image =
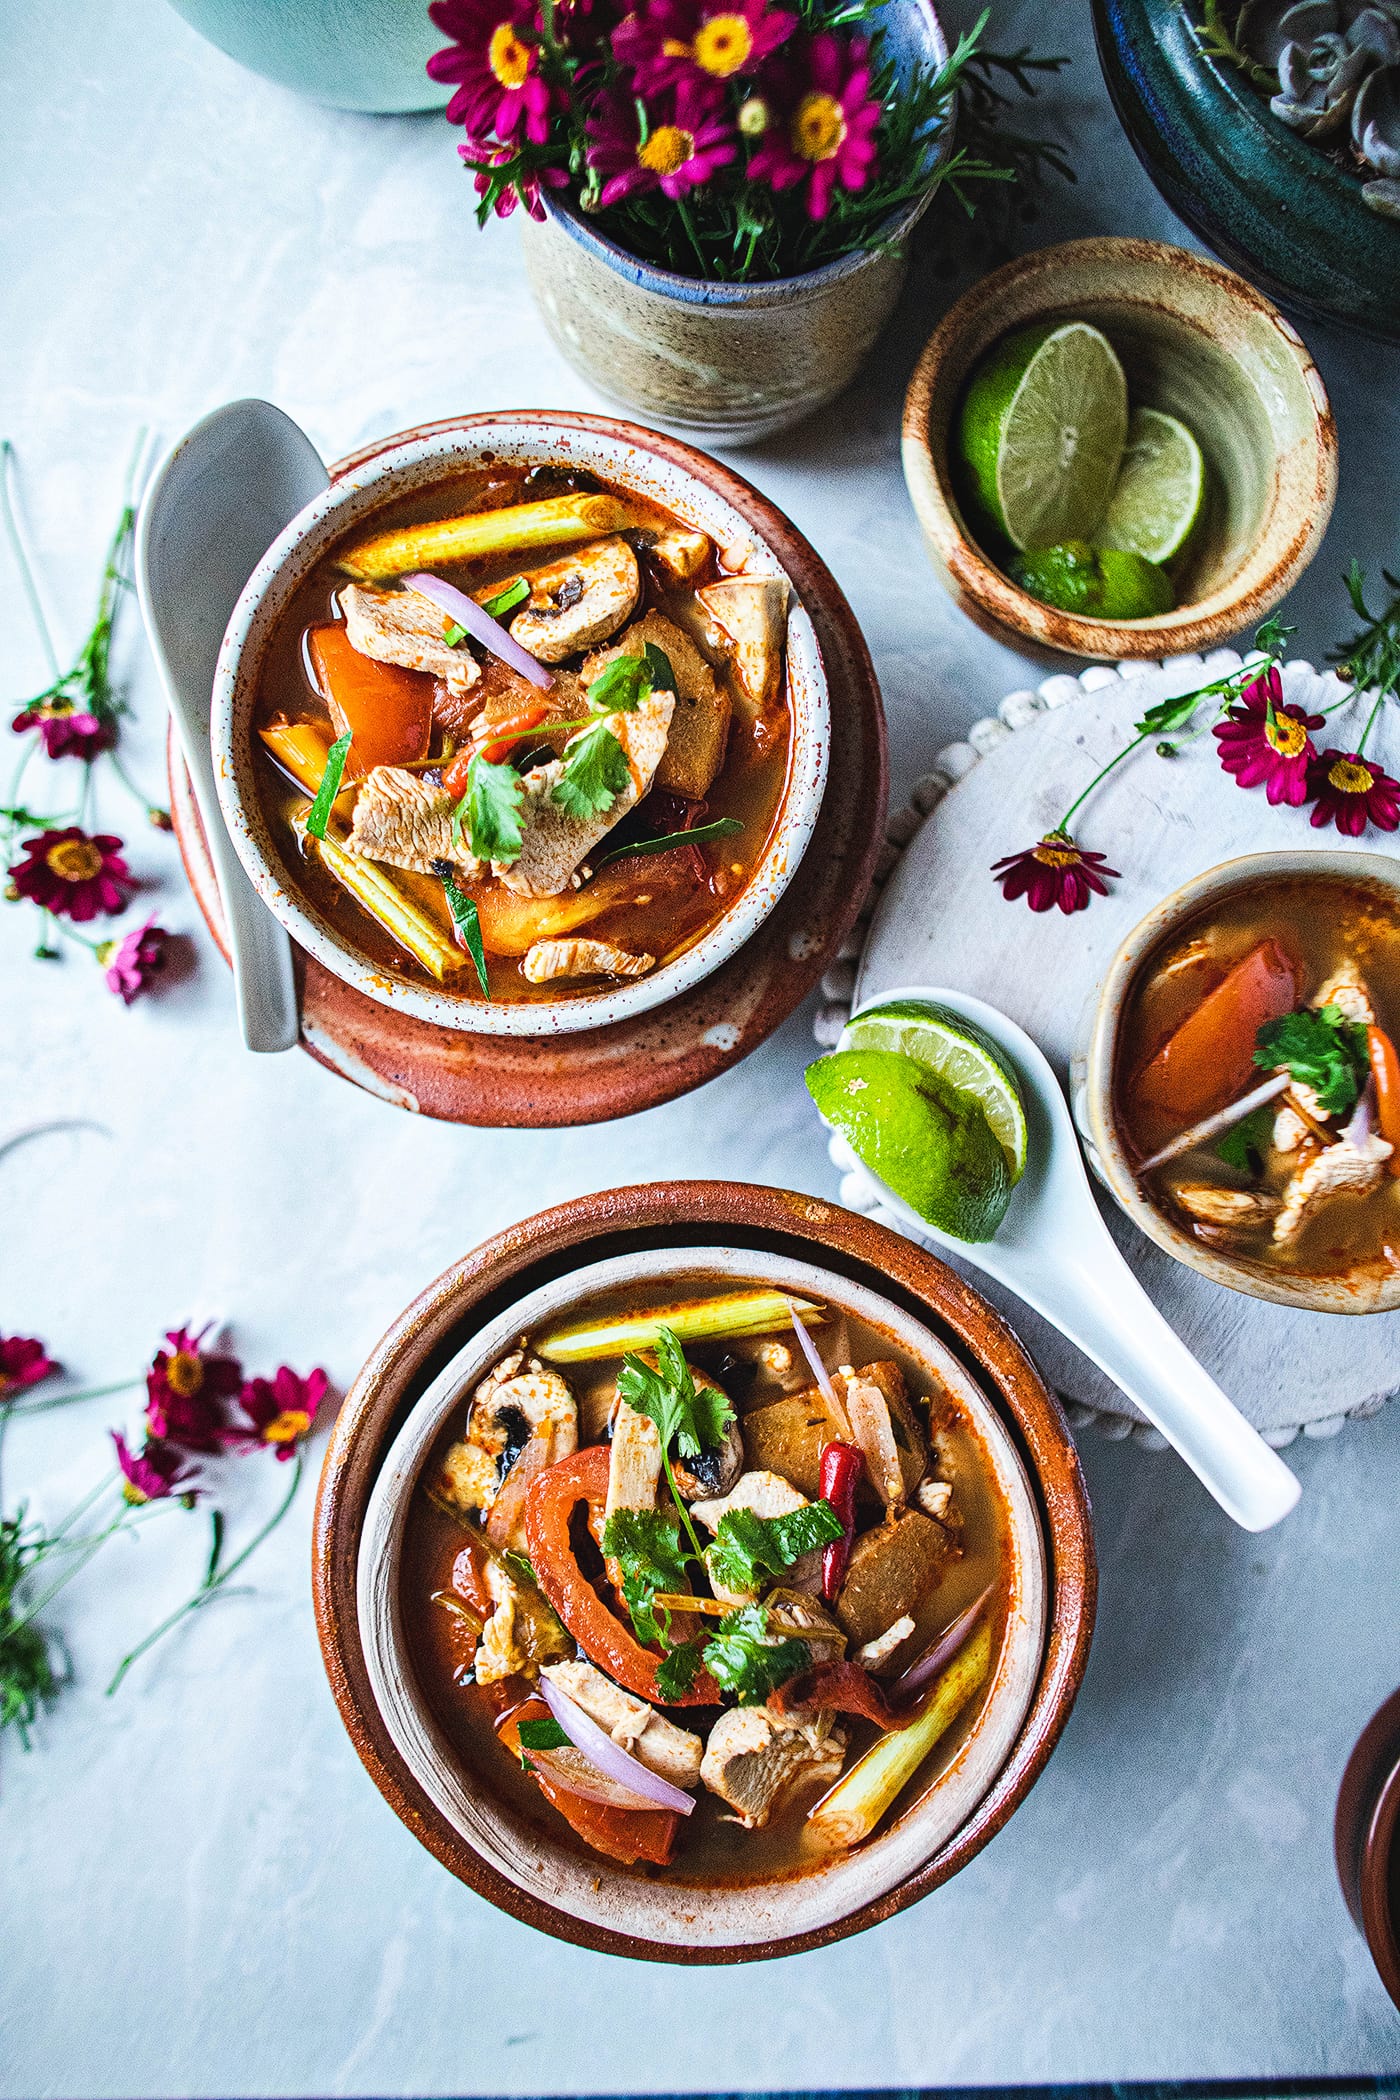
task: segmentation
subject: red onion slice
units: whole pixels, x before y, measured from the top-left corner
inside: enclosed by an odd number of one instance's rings
[[[1349,1121],[1340,1133],[1341,1139],[1357,1148],[1363,1147],[1372,1135],[1375,1107],[1375,1083],[1373,1078],[1368,1078]]]
[[[450,615],[476,639],[539,689],[548,690],[554,683],[553,674],[518,643],[507,630],[471,598],[446,581],[427,572],[416,572],[401,579],[404,585],[429,599]]]
[[[838,1413],[845,1414],[840,1406],[830,1375],[806,1332],[794,1300],[785,1297],[784,1301],[792,1315],[793,1325],[799,1345],[820,1391],[829,1404],[835,1406]]]
[[[553,1715],[573,1743],[596,1765],[600,1772],[660,1807],[685,1815],[691,1814],[696,1806],[694,1797],[670,1783],[619,1746],[587,1713],[545,1675],[541,1675],[540,1690]]]
[[[890,1693],[891,1703],[903,1707],[923,1690],[965,1643],[993,1592],[995,1585],[989,1584],[975,1601],[967,1607],[931,1645],[895,1680]]]

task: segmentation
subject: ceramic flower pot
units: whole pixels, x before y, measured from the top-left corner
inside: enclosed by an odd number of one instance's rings
[[[427,78],[426,61],[443,40],[429,20],[422,0],[263,0],[171,0],[177,12],[205,38],[249,70],[312,99],[338,108],[384,114],[443,108],[452,90]]]
[[[1093,0],[1100,62],[1116,109],[1143,164],[1168,203],[1204,241],[1290,309],[1313,314],[1391,341],[1400,341],[1400,223],[1383,217],[1364,204],[1361,178],[1273,116],[1266,101],[1237,67],[1206,55],[1196,30],[1199,9],[1176,0]]]
[[[893,311],[906,275],[908,238],[931,200],[931,190],[888,221],[880,244],[797,277],[743,284],[704,282],[645,263],[605,237],[573,205],[545,192],[544,220],[523,220],[526,266],[546,327],[566,358],[604,395],[640,410],[649,418],[723,444],[748,444],[795,423],[840,393],[854,377]],[[891,0],[879,17],[890,48],[906,74],[918,63],[938,67],[947,59],[947,42],[930,0]],[[950,149],[951,122],[938,140],[937,161]]]

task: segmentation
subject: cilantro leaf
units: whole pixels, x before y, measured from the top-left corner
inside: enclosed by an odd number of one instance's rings
[[[632,782],[627,756],[620,742],[602,719],[570,740],[565,752],[564,770],[552,791],[552,800],[574,818],[585,820],[605,813]]]
[[[696,1558],[682,1544],[679,1528],[664,1511],[618,1510],[609,1518],[603,1532],[603,1553],[619,1565],[623,1597],[639,1639],[664,1647],[669,1631],[671,1613],[663,1609],[659,1618],[654,1601],[659,1593],[674,1593],[686,1587],[688,1566]]]
[[[1358,1099],[1368,1061],[1366,1029],[1363,1024],[1348,1021],[1338,1006],[1329,1005],[1319,1010],[1303,1008],[1259,1028],[1253,1062],[1267,1069],[1284,1065],[1293,1078],[1311,1087],[1324,1114],[1330,1116],[1346,1114]]]
[[[525,788],[518,772],[508,763],[492,763],[478,753],[469,761],[467,790],[454,817],[454,836],[458,834],[463,816],[471,852],[479,859],[510,865],[518,858],[524,838],[520,812]]]
[[[609,661],[587,687],[586,697],[590,707],[600,712],[633,712],[657,685],[651,661],[654,645],[650,645],[642,655],[621,654]],[[655,649],[655,655],[670,673],[670,663],[661,650]]]
[[[496,594],[484,601],[482,609],[492,618],[498,619],[518,606],[530,596],[530,586],[522,575],[510,581]]]
[[[627,1353],[618,1382],[619,1397],[653,1422],[658,1430],[664,1451],[669,1452],[673,1442],[680,1456],[690,1458],[719,1446],[735,1413],[721,1389],[708,1385],[697,1389],[679,1340],[667,1326],[659,1327],[656,1348],[657,1364],[654,1368],[637,1354]]]
[[[717,1585],[729,1590],[758,1590],[764,1578],[782,1573],[805,1554],[844,1536],[844,1527],[829,1502],[822,1499],[777,1517],[763,1518],[749,1510],[735,1509],[722,1516],[714,1544],[706,1552],[706,1565]]]
[[[318,789],[306,818],[306,830],[318,840],[324,839],[332,807],[340,790],[344,768],[352,740],[352,731],[347,731],[332,744],[328,752],[326,764]]]
[[[675,673],[669,655],[658,645],[650,641],[644,647],[643,660],[650,683],[650,691],[666,691],[676,694],[678,690]]]
[[[1275,1115],[1275,1107],[1266,1103],[1236,1124],[1224,1134],[1215,1148],[1218,1157],[1227,1164],[1245,1172],[1257,1175],[1262,1165],[1262,1153],[1269,1143]]]
[[[518,1737],[521,1751],[545,1751],[569,1746],[571,1739],[558,1721],[552,1716],[522,1720],[518,1725]]]
[[[760,1606],[750,1604],[723,1617],[705,1652],[704,1662],[717,1683],[736,1698],[741,1706],[762,1704],[773,1690],[810,1665],[812,1653],[807,1642],[793,1637],[774,1641],[768,1634],[768,1613]]]
[[[663,1704],[678,1704],[693,1688],[702,1663],[707,1643],[707,1636],[700,1634],[672,1648],[657,1666],[656,1679],[658,1696]]]

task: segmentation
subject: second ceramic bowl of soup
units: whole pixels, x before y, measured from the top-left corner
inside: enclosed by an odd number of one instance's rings
[[[1400,1034],[1400,862],[1394,856],[1321,848],[1245,856],[1212,868],[1163,901],[1118,948],[1086,1019],[1085,1047],[1074,1063],[1075,1112],[1093,1164],[1121,1207],[1160,1247],[1213,1281],[1253,1296],[1317,1311],[1358,1314],[1400,1307],[1400,1182],[1374,1140],[1394,1125],[1395,1107],[1377,1107],[1365,1017],[1393,1043]],[[1366,1098],[1361,1126],[1351,1126],[1352,1102],[1333,1115],[1277,1125],[1286,1096],[1263,1110],[1240,1157],[1220,1156],[1220,1136],[1143,1177],[1138,1164],[1177,1134],[1269,1078],[1270,1070],[1251,1063],[1258,1014],[1313,1007],[1337,983],[1344,1017],[1354,1014],[1356,1080]],[[1171,1042],[1214,1065],[1179,1114],[1162,1094],[1163,1083],[1142,1084]],[[1205,1014],[1194,1042],[1176,1034],[1184,1021]],[[1225,985],[1215,1027],[1205,1003]],[[1326,1161],[1350,1128],[1347,1153]],[[1298,1177],[1311,1168],[1315,1181],[1306,1190]]]
[[[603,1026],[662,1004],[705,978],[749,939],[787,887],[811,838],[823,798],[828,760],[829,700],[824,664],[800,590],[764,537],[764,528],[790,530],[779,514],[735,475],[681,442],[617,421],[581,416],[475,416],[407,435],[353,462],[283,533],[257,567],[232,616],[216,672],[211,725],[220,798],[236,846],[259,892],[301,946],[367,996],[431,1023],[485,1034],[543,1036]],[[785,639],[785,745],[734,758],[735,730],[706,817],[735,814],[721,793],[729,779],[746,828],[729,853],[705,847],[712,901],[702,917],[662,932],[653,969],[638,977],[532,986],[508,950],[483,998],[463,955],[446,983],[436,983],[342,895],[324,866],[304,867],[257,727],[279,711],[284,688],[314,705],[314,686],[304,658],[306,632],[338,617],[335,565],[342,547],[388,526],[491,507],[492,480],[509,490],[495,502],[529,502],[539,491],[511,483],[524,469],[611,494],[653,529],[667,520],[707,535],[723,574],[784,580],[789,587]],[[382,872],[436,910],[444,943],[454,938],[430,876],[399,876],[392,864]],[[666,854],[632,861],[643,912],[666,879]],[[551,550],[513,554],[510,567],[531,569]],[[589,925],[561,923],[557,932],[589,936]],[[644,918],[632,948],[645,946]]]

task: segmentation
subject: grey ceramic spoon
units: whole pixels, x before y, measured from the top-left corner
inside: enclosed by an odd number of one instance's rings
[[[237,856],[219,807],[211,756],[210,705],[217,656],[231,613],[255,565],[284,528],[329,482],[324,464],[299,428],[270,403],[252,399],[230,403],[199,421],[163,460],[142,501],[136,529],[136,578],[139,601],[198,803],[223,905],[244,1043],[255,1052],[283,1051],[297,1044],[299,1023],[289,937],[255,891]]]
[[[1028,1163],[994,1239],[976,1244],[958,1240],[930,1225],[861,1161],[860,1167],[887,1208],[917,1235],[945,1247],[1003,1284],[1050,1321],[1113,1379],[1169,1441],[1228,1514],[1245,1529],[1257,1532],[1278,1522],[1295,1506],[1301,1491],[1297,1479],[1200,1365],[1143,1290],[1107,1230],[1094,1199],[1064,1094],[1046,1057],[1027,1034],[999,1010],[972,996],[942,988],[908,987],[884,993],[856,1012],[903,1001],[929,1001],[955,1010],[989,1035],[1019,1078],[1028,1121]]]

